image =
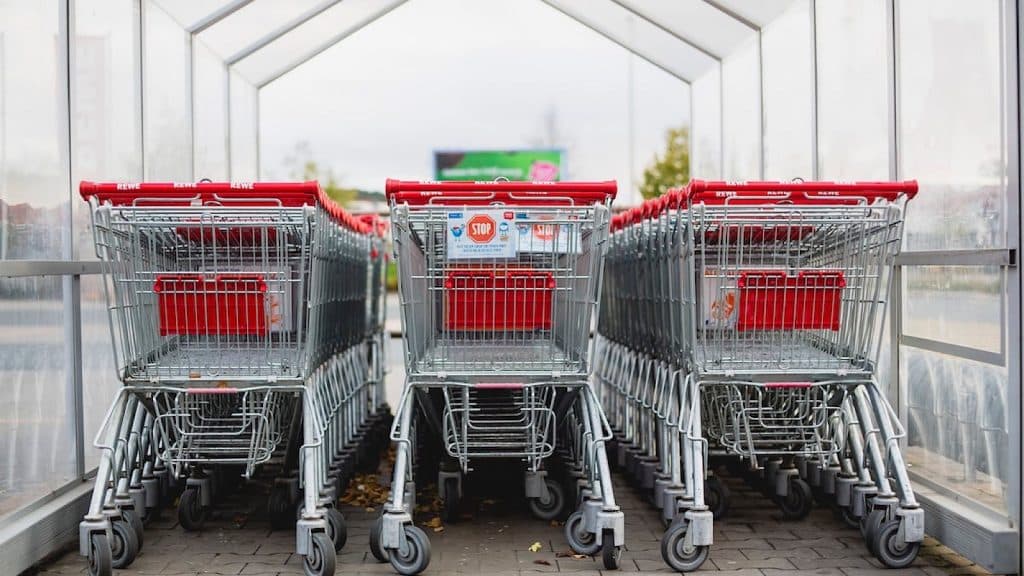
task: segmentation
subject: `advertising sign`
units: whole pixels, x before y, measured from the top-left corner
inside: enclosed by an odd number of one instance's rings
[[[434,152],[435,168],[434,180],[477,181],[488,181],[500,178],[516,181],[557,181],[563,178],[563,152],[559,150],[512,150],[510,151],[438,151]]]

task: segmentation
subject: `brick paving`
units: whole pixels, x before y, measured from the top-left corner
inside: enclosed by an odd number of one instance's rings
[[[701,572],[725,572],[732,576],[939,576],[979,575],[988,573],[929,537],[913,567],[902,570],[886,570],[866,549],[858,531],[842,524],[826,509],[816,509],[805,521],[784,521],[773,504],[738,480],[728,479],[733,496],[729,517],[715,523],[715,544]],[[294,555],[294,537],[291,531],[271,531],[260,509],[262,486],[251,486],[229,499],[214,515],[202,533],[188,533],[179,528],[172,508],[146,528],[144,549],[129,570],[114,571],[121,575],[195,576],[204,574],[261,576],[302,574],[301,558]],[[508,496],[510,489],[491,487],[493,493],[467,497],[459,523],[445,526],[443,532],[428,531],[432,545],[432,561],[426,575],[462,573],[496,575],[532,574],[539,572],[571,572],[579,576],[592,576],[603,572],[600,560],[570,558],[561,527],[531,518],[519,496]],[[670,573],[660,556],[660,538],[663,530],[657,514],[621,477],[616,477],[616,496],[626,515],[626,542],[620,572],[637,573]],[[367,547],[369,526],[379,512],[350,506],[341,508],[348,522],[348,543],[338,557],[338,574],[393,574],[390,564],[377,564]],[[39,568],[38,575],[85,573],[85,562],[74,549]],[[417,522],[425,522],[433,516],[429,513],[417,515]],[[539,541],[541,550],[531,553],[530,546]]]

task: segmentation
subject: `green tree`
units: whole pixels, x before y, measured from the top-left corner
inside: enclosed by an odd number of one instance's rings
[[[309,143],[305,141],[297,142],[292,154],[285,158],[285,163],[289,168],[289,178],[302,181],[317,180],[327,196],[344,206],[358,197],[358,189],[342,187],[332,168],[322,168],[314,158]]]
[[[683,186],[690,180],[690,162],[689,149],[690,135],[687,127],[671,128],[666,133],[666,147],[663,153],[655,156],[653,160],[644,170],[643,179],[640,190],[644,199],[654,198],[664,193],[668,188]]]

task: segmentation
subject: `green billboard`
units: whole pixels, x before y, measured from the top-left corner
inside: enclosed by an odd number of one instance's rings
[[[435,168],[434,180],[481,181],[488,181],[503,177],[509,180],[556,181],[562,179],[563,165],[563,151],[550,149],[549,150],[469,151],[438,151],[434,152]]]

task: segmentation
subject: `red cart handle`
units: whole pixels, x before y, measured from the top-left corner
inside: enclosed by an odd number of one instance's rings
[[[493,202],[522,203],[547,205],[554,204],[594,204],[615,198],[618,184],[614,181],[590,182],[542,182],[520,181],[471,182],[459,181],[408,181],[387,179],[385,189],[389,201],[414,205],[441,204],[485,204]]]
[[[80,194],[85,201],[95,197],[101,202],[107,202],[115,206],[136,206],[157,207],[190,206],[194,201],[204,205],[214,203],[229,207],[261,207],[276,206],[293,208],[309,205],[319,205],[341,226],[361,234],[371,234],[374,226],[351,215],[340,205],[325,195],[316,181],[298,182],[268,182],[246,183],[214,182],[182,183],[156,182],[134,183],[105,183],[82,181],[79,187]]]
[[[762,203],[777,198],[793,204],[809,205],[834,204],[853,204],[865,199],[869,204],[881,199],[892,202],[905,195],[908,200],[915,197],[918,191],[918,183],[913,180],[897,182],[735,182],[692,180],[682,193],[684,199],[691,204],[700,203],[711,205],[722,205],[728,203]]]

